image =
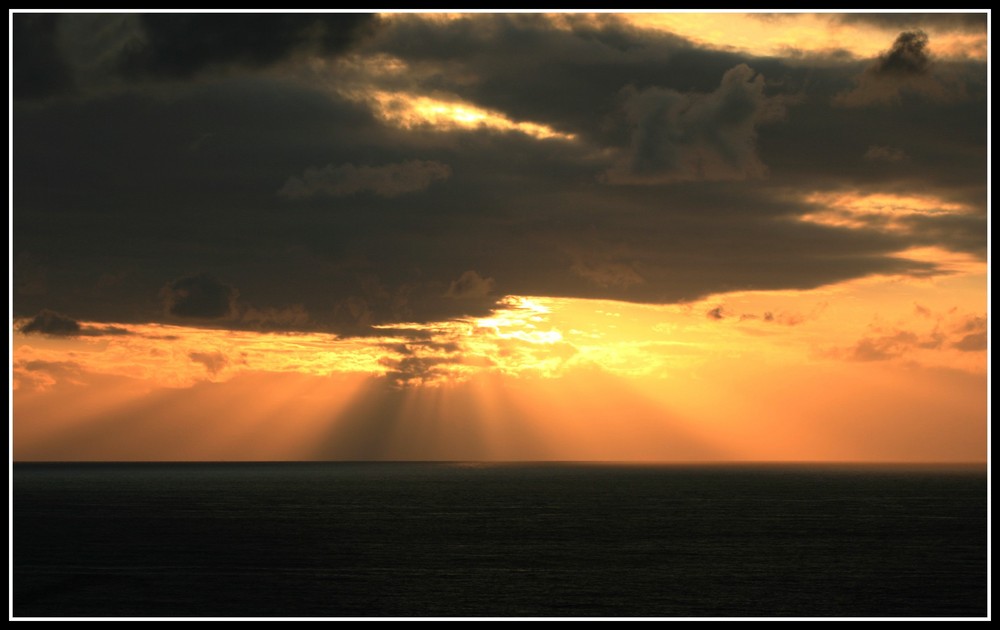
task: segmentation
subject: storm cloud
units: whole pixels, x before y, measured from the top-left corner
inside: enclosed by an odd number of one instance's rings
[[[327,330],[347,335],[373,335],[372,326],[486,315],[504,295],[583,297],[661,304],[687,302],[728,291],[809,288],[881,274],[928,277],[949,272],[944,264],[900,255],[918,246],[986,259],[986,75],[984,62],[933,57],[916,21],[887,36],[884,54],[869,60],[765,57],[704,47],[681,34],[638,29],[618,18],[558,20],[540,15],[468,15],[456,20],[426,20],[419,16],[146,14],[100,18],[106,28],[72,64],[70,51],[83,52],[85,24],[69,16],[15,18],[15,101],[13,111],[13,225],[15,317],[32,318],[44,308],[89,322],[163,322],[271,330]],[[844,191],[857,195],[903,194],[966,208],[961,212],[901,217],[897,230],[802,221],[821,209],[813,198]],[[379,108],[379,96],[388,94],[392,102],[430,108],[462,103],[455,116],[502,116],[506,122],[544,126],[563,135],[545,137],[494,125],[406,125]],[[85,66],[108,73],[106,90],[87,93],[81,86]],[[959,98],[936,98],[922,83],[948,85]]]

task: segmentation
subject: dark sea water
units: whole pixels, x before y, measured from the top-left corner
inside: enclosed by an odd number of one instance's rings
[[[408,617],[530,617],[986,616],[987,492],[985,469],[820,466],[628,466],[571,464],[316,463],[257,463],[249,464],[14,464],[13,595],[15,616]]]

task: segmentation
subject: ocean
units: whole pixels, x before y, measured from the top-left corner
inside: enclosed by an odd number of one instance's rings
[[[985,467],[838,465],[631,465],[601,464],[337,463],[209,463],[13,464],[13,612],[15,617],[950,617],[987,616],[987,481]]]

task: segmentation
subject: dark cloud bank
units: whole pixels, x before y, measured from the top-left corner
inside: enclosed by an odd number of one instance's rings
[[[16,317],[33,318],[44,308],[85,321],[126,322],[165,321],[241,328],[326,330],[369,335],[371,326],[486,313],[503,294],[530,294],[676,303],[731,290],[808,288],[879,273],[938,274],[933,264],[902,259],[896,254],[916,245],[986,256],[986,64],[936,60],[919,20],[910,20],[877,59],[856,63],[809,63],[700,49],[682,37],[635,30],[612,18],[555,31],[539,16],[484,16],[442,24],[347,15],[198,15],[92,16],[89,31],[69,16],[14,14],[14,308]],[[365,90],[388,90],[465,101],[577,136],[570,142],[484,128],[448,132],[397,128],[380,120],[364,99]],[[970,208],[965,214],[913,217],[904,231],[821,226],[797,218],[816,209],[804,199],[811,192],[837,190],[932,196]],[[357,60],[393,58],[407,64],[404,72],[359,73]],[[26,331],[73,335],[72,319],[48,315]]]

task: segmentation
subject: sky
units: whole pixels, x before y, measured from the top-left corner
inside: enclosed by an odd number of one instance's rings
[[[985,462],[988,456],[989,15],[982,13],[349,14],[11,13],[11,452],[14,461],[471,460]]]

